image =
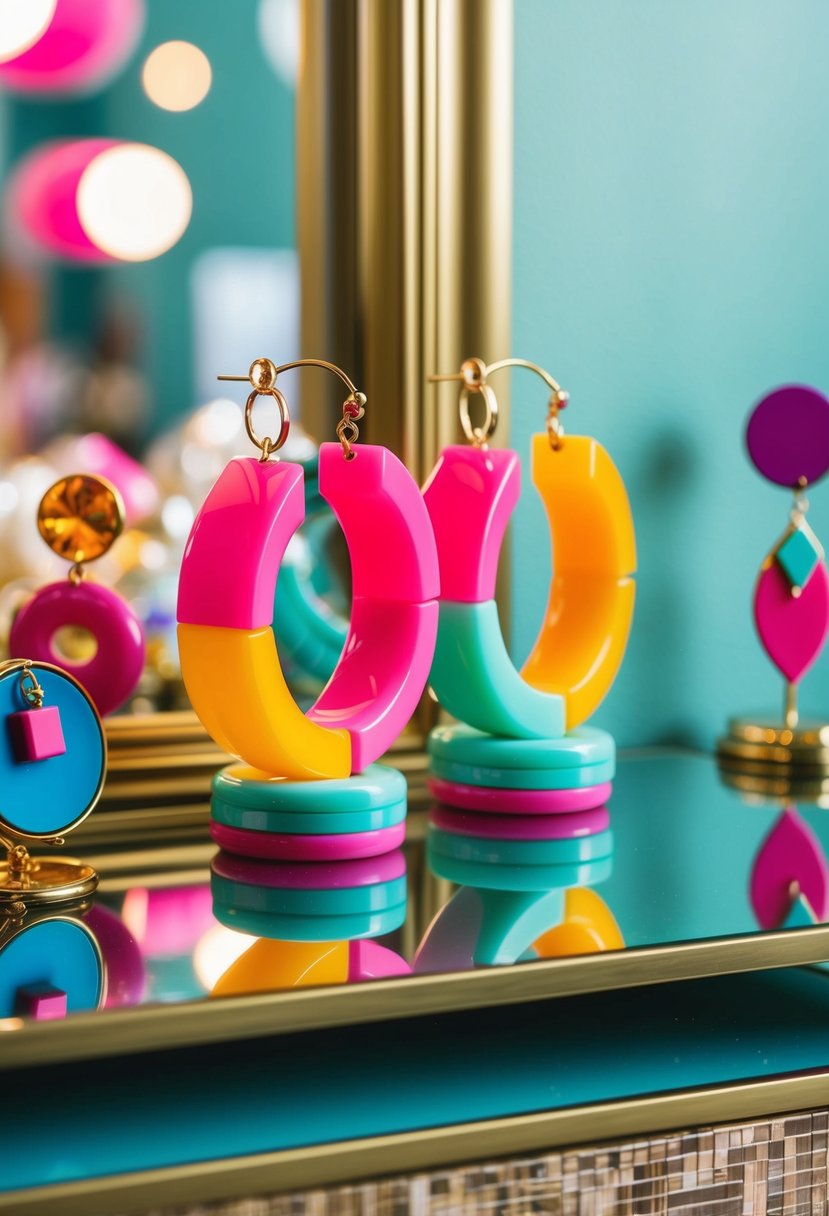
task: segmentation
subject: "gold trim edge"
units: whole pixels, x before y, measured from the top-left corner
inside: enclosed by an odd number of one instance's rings
[[[124,1216],[154,1208],[315,1189],[386,1176],[399,1175],[572,1146],[792,1112],[824,1104],[829,1084],[829,1069],[653,1094],[633,1098],[348,1141],[100,1177],[0,1194],[0,1210],[19,1216],[100,1216],[117,1208]]]
[[[342,985],[201,1001],[188,1004],[111,1010],[106,1013],[79,1014],[59,1023],[0,1025],[0,1069],[163,1050],[414,1017],[419,1018],[466,1009],[504,1006],[662,983],[820,963],[829,959],[829,925],[812,928],[710,939],[535,962],[527,965],[376,981],[344,989]]]

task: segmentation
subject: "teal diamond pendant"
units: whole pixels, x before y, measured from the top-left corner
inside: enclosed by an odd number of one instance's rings
[[[799,596],[811,577],[823,555],[822,546],[815,535],[805,522],[801,522],[788,533],[774,554],[775,559],[783,571],[790,585],[793,597]]]

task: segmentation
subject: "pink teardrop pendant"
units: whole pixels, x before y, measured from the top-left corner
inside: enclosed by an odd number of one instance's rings
[[[754,604],[755,625],[763,646],[772,661],[790,683],[798,682],[819,656],[829,633],[829,575],[824,561],[820,560],[798,596],[793,595],[791,585],[777,561],[773,560],[761,573],[755,589]]]
[[[802,893],[819,922],[829,917],[829,867],[818,839],[794,808],[789,807],[781,815],[761,845],[753,866],[750,882],[750,898],[758,923],[765,930],[781,927],[791,911],[793,891]]]

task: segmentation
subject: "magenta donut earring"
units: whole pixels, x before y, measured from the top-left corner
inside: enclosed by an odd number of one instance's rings
[[[72,563],[68,580],[45,585],[22,607],[11,628],[9,643],[12,656],[25,656],[60,667],[84,685],[102,716],[111,713],[125,703],[136,688],[144,667],[146,649],[142,626],[132,607],[113,590],[86,580],[86,564],[105,554],[123,530],[124,510],[118,490],[103,478],[82,474],[63,477],[44,494],[38,513],[38,529],[52,551]],[[57,651],[55,639],[59,629],[68,626],[82,627],[92,635],[97,649],[88,661],[71,660]]]

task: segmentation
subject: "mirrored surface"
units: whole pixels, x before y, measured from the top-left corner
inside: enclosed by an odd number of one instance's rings
[[[116,1027],[119,1009],[140,1006],[150,1010],[186,1005],[196,1012],[221,1007],[227,997],[348,986],[330,1020],[348,1019],[348,993],[384,978],[405,986],[428,976],[451,982],[462,970],[526,976],[541,966],[549,994],[557,991],[556,975],[577,956],[583,964],[574,991],[596,985],[589,970],[614,956],[624,964],[598,986],[661,980],[659,947],[679,949],[686,944],[736,938],[753,945],[736,967],[773,965],[763,951],[770,939],[759,927],[802,929],[824,920],[829,819],[821,808],[751,803],[723,784],[710,757],[656,751],[622,758],[608,808],[545,818],[547,839],[510,839],[503,834],[502,816],[474,816],[439,806],[410,814],[405,847],[367,861],[320,863],[253,862],[203,845],[123,856],[133,875],[119,874],[115,856],[102,873],[101,887],[91,907],[6,925],[0,952],[0,994],[4,1031],[24,1031],[36,1021],[59,1022],[84,1011]],[[734,969],[734,959],[707,962],[697,954],[688,974]],[[50,932],[71,943],[57,952],[45,941]],[[9,1060],[13,1033],[0,1039]]]

